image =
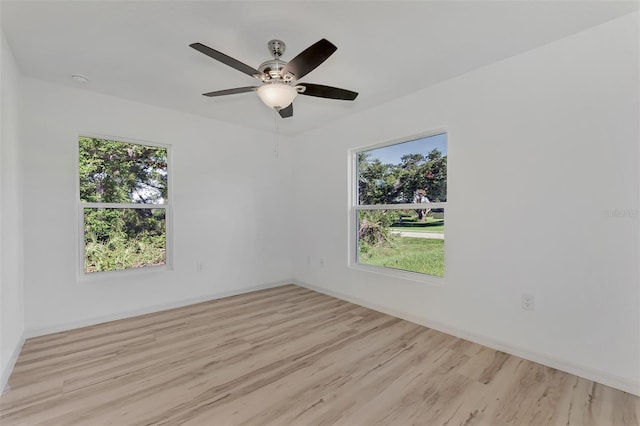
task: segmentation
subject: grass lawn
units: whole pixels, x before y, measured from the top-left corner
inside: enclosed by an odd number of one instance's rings
[[[413,221],[405,219],[402,223],[395,223],[390,227],[391,231],[396,232],[406,231],[411,232],[444,233],[444,219],[436,219],[429,217],[427,217],[424,222]]]
[[[363,264],[373,265],[416,272],[437,276],[444,276],[444,240],[420,238],[401,237],[396,239],[395,247],[370,247],[367,253],[359,253],[359,262]]]
[[[444,233],[444,225],[421,226],[398,226],[396,223],[389,228],[393,232],[413,232],[436,233]]]

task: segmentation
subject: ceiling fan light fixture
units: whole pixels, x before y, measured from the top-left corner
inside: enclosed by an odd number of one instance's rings
[[[299,92],[293,87],[287,84],[281,83],[271,83],[269,84],[265,84],[257,89],[257,93],[262,101],[271,108],[281,109],[290,105]]]
[[[285,49],[285,43],[279,40],[272,40],[267,44],[273,59],[264,62],[256,69],[241,62],[223,53],[198,42],[188,45],[192,48],[234,69],[259,80],[263,85],[239,87],[203,93],[204,96],[213,97],[237,94],[255,91],[267,106],[276,110],[282,118],[288,118],[293,116],[293,102],[297,94],[322,98],[352,101],[358,96],[357,92],[324,85],[305,83],[298,83],[299,79],[315,69],[338,49],[335,45],[323,38],[301,52],[291,60],[287,62],[280,59]]]

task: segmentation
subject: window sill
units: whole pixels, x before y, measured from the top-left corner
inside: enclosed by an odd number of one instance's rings
[[[106,280],[118,278],[133,277],[149,274],[164,272],[173,270],[172,265],[164,264],[166,265],[151,266],[121,270],[106,271],[100,272],[86,273],[83,271],[79,272],[77,282],[88,282]]]

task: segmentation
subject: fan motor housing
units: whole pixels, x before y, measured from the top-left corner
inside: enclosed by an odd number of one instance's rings
[[[277,59],[272,59],[264,62],[259,66],[258,70],[264,73],[269,75],[271,79],[282,79],[280,72],[284,67],[288,63]]]

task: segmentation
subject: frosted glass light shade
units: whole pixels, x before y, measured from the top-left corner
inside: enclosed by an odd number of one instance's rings
[[[290,105],[298,93],[296,89],[288,84],[278,83],[272,83],[270,84],[266,84],[258,88],[257,92],[262,101],[268,106],[272,108],[284,108]]]

